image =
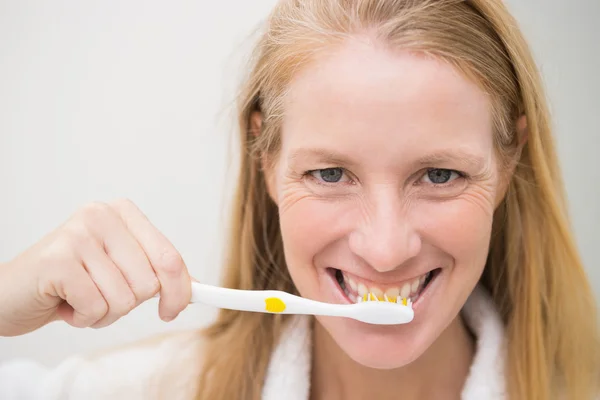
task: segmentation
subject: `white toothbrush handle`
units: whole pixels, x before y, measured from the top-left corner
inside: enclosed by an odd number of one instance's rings
[[[193,282],[192,285],[192,303],[198,302],[220,308],[244,311],[290,314],[299,314],[345,316],[348,314],[347,305],[322,303],[290,294],[285,292],[272,290],[242,290],[219,287]],[[280,311],[269,311],[267,308],[267,301],[271,301],[277,305],[277,299],[283,302],[285,308]]]
[[[355,304],[333,304],[320,302],[304,298],[280,291],[270,290],[241,290],[212,286],[194,282],[192,286],[192,303],[198,302],[220,308],[244,311],[270,313],[319,315],[352,318],[366,323],[387,325],[408,323],[414,318],[412,307],[381,301],[367,301]]]

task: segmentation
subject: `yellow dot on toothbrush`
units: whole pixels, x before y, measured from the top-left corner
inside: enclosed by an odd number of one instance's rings
[[[367,294],[364,294],[363,297],[363,301],[367,301]]]
[[[389,300],[387,301],[394,303],[398,302],[397,301],[396,297],[392,297],[387,299]]]
[[[402,304],[405,306],[407,306],[407,300],[406,298],[402,298]]]
[[[266,311],[273,313],[279,313],[283,312],[286,308],[286,306],[284,302],[280,299],[275,297],[270,297],[272,298],[266,298],[265,301],[265,307]]]

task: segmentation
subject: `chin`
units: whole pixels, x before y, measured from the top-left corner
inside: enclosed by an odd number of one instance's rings
[[[357,363],[370,368],[381,369],[395,369],[408,365],[420,357],[429,347],[436,338],[434,332],[427,332],[427,327],[419,327],[415,325],[408,327],[412,322],[404,326],[395,327],[381,326],[373,326],[356,321],[329,317],[317,317],[317,320],[346,355]]]

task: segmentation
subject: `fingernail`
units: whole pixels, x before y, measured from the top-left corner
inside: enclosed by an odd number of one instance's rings
[[[170,322],[175,319],[176,316],[165,316],[161,319],[166,322]]]

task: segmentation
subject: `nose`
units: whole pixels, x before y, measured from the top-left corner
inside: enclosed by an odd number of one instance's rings
[[[408,260],[416,256],[421,251],[421,237],[411,222],[407,206],[396,195],[382,196],[364,212],[364,217],[360,219],[356,226],[349,235],[349,246],[351,251],[361,258],[377,271],[384,272],[394,270]]]

